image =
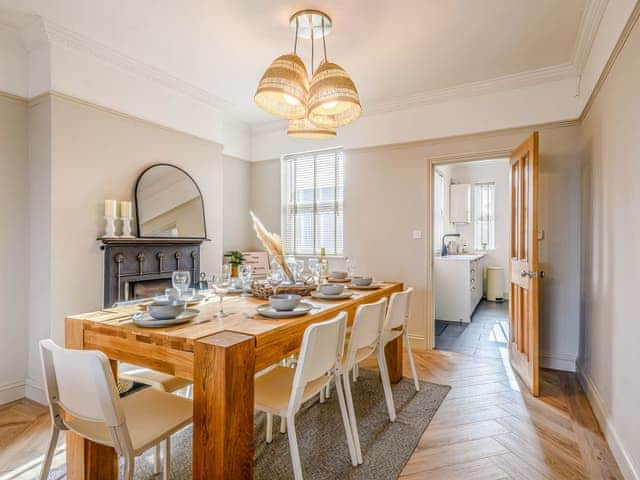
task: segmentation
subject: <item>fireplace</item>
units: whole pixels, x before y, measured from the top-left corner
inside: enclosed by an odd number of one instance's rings
[[[117,302],[145,298],[164,293],[165,289],[171,287],[171,280],[172,272],[176,270],[185,270],[191,272],[192,287],[197,283],[200,273],[200,245],[203,240],[169,238],[163,239],[147,239],[135,238],[131,239],[115,238],[113,239],[101,239],[102,243],[101,247],[104,251],[104,307],[110,307]]]

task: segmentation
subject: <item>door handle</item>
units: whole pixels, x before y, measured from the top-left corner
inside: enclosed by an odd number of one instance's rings
[[[532,271],[522,270],[520,274],[522,276],[520,277],[536,278],[534,277],[544,278],[545,274],[545,272],[541,270],[539,271]]]

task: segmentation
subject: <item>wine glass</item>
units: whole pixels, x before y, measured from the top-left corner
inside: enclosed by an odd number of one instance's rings
[[[352,278],[354,274],[355,268],[355,264],[353,260],[349,257],[346,257],[345,262],[345,270],[347,271],[349,279],[350,278]]]
[[[244,264],[239,267],[238,271],[241,282],[242,288],[242,292],[241,297],[245,297],[249,296],[247,290],[248,290],[252,275],[252,269],[251,265]]]
[[[172,284],[175,289],[177,289],[181,297],[185,289],[189,288],[190,282],[190,271],[174,271],[172,274]]]
[[[267,280],[273,291],[273,295],[277,295],[277,287],[284,281],[284,276],[280,268],[271,268],[267,277]]]
[[[297,260],[295,263],[294,276],[295,274],[295,283],[298,283],[303,277],[303,273],[305,269],[305,264],[304,260]]]
[[[230,286],[230,275],[227,273],[222,273],[213,276],[215,293],[219,297],[220,301],[220,308],[218,313],[216,314],[217,318],[225,318],[228,314],[224,312],[223,305],[223,301],[226,294],[227,296]]]

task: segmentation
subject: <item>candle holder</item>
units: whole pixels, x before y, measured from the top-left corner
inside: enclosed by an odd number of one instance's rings
[[[104,216],[105,222],[105,232],[104,237],[107,238],[113,238],[117,237],[116,232],[116,228],[115,223],[116,217],[108,216]]]
[[[131,225],[132,217],[121,217],[122,225],[122,233],[121,237],[126,238],[134,238],[132,234]]]

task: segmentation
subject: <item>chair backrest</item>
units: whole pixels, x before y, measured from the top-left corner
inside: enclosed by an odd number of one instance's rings
[[[345,367],[350,368],[354,360],[357,350],[367,347],[375,349],[382,334],[385,318],[387,299],[383,298],[378,301],[373,303],[360,305],[356,310],[354,322],[351,329],[351,333],[345,363]]]
[[[314,324],[306,328],[303,336],[300,353],[293,383],[292,393],[289,404],[289,410],[295,412],[299,409],[302,399],[305,386],[310,382],[324,376],[335,368],[341,357],[344,346],[347,314],[341,311],[335,318],[324,322]]]
[[[54,418],[59,414],[60,409],[73,416],[86,420],[105,423],[107,427],[117,427],[125,424],[125,417],[119,403],[119,395],[107,357],[102,352],[65,349],[58,346],[51,339],[46,339],[39,342],[47,396]]]
[[[406,328],[410,310],[410,305],[413,288],[409,288],[406,290],[401,292],[393,293],[390,297],[389,305],[387,313],[387,317],[385,323],[385,330],[388,331],[393,329]]]

